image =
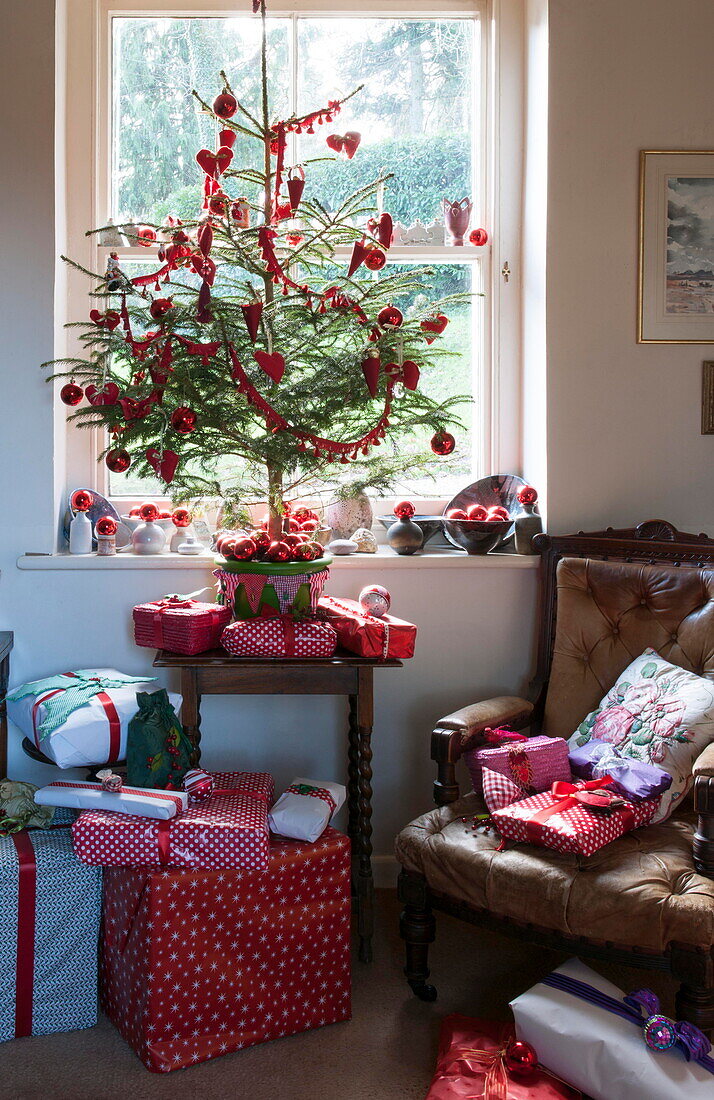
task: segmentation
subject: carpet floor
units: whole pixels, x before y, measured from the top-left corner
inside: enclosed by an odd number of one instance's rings
[[[437,938],[430,955],[431,978],[440,993],[435,1004],[424,1004],[413,997],[402,975],[402,947],[398,932],[398,903],[393,891],[378,891],[375,957],[370,967],[353,961],[353,1020],[252,1048],[167,1075],[151,1075],[104,1017],[94,1029],[18,1040],[1,1046],[0,1100],[248,1100],[422,1100],[430,1082],[436,1054],[440,1018],[452,1012],[507,1020],[509,1001],[565,958],[472,927],[437,913]],[[596,965],[597,970],[626,989],[649,985],[661,995],[664,1012],[673,1011],[674,983],[665,975]]]

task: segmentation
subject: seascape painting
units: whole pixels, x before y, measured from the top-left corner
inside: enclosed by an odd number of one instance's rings
[[[667,178],[667,255],[665,309],[668,315],[714,315],[714,179],[706,176],[673,176]]]

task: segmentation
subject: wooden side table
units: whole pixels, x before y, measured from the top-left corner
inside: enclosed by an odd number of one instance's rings
[[[159,650],[153,666],[180,669],[181,691],[183,696],[182,719],[185,731],[193,746],[192,766],[200,764],[200,702],[203,694],[328,695],[346,695],[349,701],[348,744],[348,832],[352,843],[353,865],[353,889],[357,908],[360,961],[370,962],[372,958],[371,942],[374,928],[374,888],[371,864],[372,845],[371,804],[372,795],[371,738],[373,723],[373,672],[375,668],[400,668],[403,662],[397,659],[379,660],[338,651],[330,658],[238,658],[229,656],[220,649],[189,657]]]
[[[0,779],[7,778],[7,755],[8,733],[6,700],[9,678],[9,656],[14,644],[14,632],[0,632]]]

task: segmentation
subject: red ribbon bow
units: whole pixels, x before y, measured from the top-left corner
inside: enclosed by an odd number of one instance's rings
[[[579,804],[586,804],[580,796],[585,792],[600,790],[605,786],[613,783],[612,777],[608,775],[597,779],[574,784],[567,781],[557,781],[553,784],[549,793],[556,801],[551,805],[539,810],[525,822],[528,841],[537,843],[541,833],[539,826],[553,816],[563,813]],[[631,807],[625,806],[622,812],[628,812],[634,822],[634,814]]]

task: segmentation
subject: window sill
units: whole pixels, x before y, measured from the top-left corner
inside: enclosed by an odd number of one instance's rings
[[[503,568],[534,569],[540,561],[539,556],[523,556],[515,554],[468,555],[455,550],[439,550],[407,556],[399,556],[386,547],[379,547],[377,554],[356,554],[345,556],[335,556],[332,569],[429,568]],[[111,557],[99,557],[95,554],[83,556],[74,556],[67,553],[52,554],[24,554],[17,559],[17,567],[22,570],[36,571],[55,570],[83,571],[88,570],[205,570],[213,567],[213,555],[205,554],[192,557],[169,553],[147,556],[121,553]]]

